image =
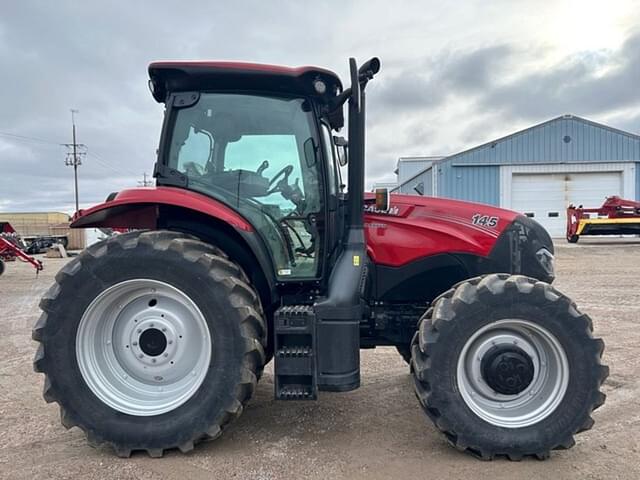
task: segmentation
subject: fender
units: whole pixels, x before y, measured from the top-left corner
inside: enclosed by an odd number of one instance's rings
[[[166,229],[180,231],[193,235],[219,247],[243,268],[258,290],[265,309],[278,299],[273,279],[275,276],[271,259],[260,237],[250,223],[237,212],[215,199],[199,193],[174,187],[160,186],[128,189],[109,196],[107,201],[85,210],[81,210],[74,215],[70,228],[158,229]]]
[[[110,195],[108,200],[86,210],[81,210],[75,214],[70,228],[106,227],[115,228],[156,228],[158,219],[158,206],[163,205],[176,206],[199,212],[220,220],[241,231],[253,233],[254,229],[249,222],[237,213],[217,200],[195,192],[172,187],[146,187],[123,190],[114,196]]]

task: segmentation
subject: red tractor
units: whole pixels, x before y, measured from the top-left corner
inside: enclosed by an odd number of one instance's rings
[[[63,426],[83,428],[91,445],[110,444],[121,457],[142,449],[155,458],[171,447],[189,452],[197,441],[216,438],[244,410],[267,363],[273,356],[275,396],[278,400],[316,400],[318,391],[347,392],[360,386],[360,349],[385,345],[396,346],[410,365],[417,396],[426,413],[454,447],[485,459],[499,455],[518,460],[526,455],[547,458],[551,450],[572,447],[574,434],[592,427],[591,413],[606,399],[600,388],[609,371],[601,362],[604,342],[593,337],[591,319],[553,287],[553,245],[547,232],[533,220],[508,210],[450,200],[386,194],[364,195],[365,119],[365,88],[380,68],[375,58],[358,68],[351,58],[349,89],[329,70],[220,62],[162,62],[149,65],[152,96],[166,107],[155,171],[157,187],[126,190],[109,196],[105,203],[77,213],[73,227],[133,229],[90,247],[65,266],[40,304],[44,312],[32,333],[39,346],[34,366],[45,375],[44,400],[60,403]],[[343,104],[348,103],[348,141],[335,135],[344,125]],[[340,167],[348,165],[348,192],[343,191]]]

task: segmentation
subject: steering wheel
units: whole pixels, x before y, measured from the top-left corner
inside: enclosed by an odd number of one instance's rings
[[[281,186],[280,183],[284,181],[288,186],[288,178],[293,171],[293,165],[288,165],[283,168],[277,173],[269,180],[269,190],[266,195],[269,195],[276,192],[280,190]],[[279,177],[284,177],[281,181]],[[280,180],[277,182],[275,181]]]

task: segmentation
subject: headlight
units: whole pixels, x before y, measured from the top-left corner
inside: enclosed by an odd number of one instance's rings
[[[326,93],[327,89],[326,83],[319,79],[317,79],[313,81],[313,86],[316,92],[317,93],[321,95],[325,93]]]
[[[540,248],[536,253],[536,258],[546,273],[552,276],[554,275],[554,261],[555,259],[553,254],[546,248]]]

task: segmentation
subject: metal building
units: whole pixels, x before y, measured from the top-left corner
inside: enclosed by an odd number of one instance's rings
[[[394,171],[397,177],[397,184],[400,185],[432,165],[434,161],[442,160],[443,156],[422,156],[418,157],[401,157],[398,159],[396,168]]]
[[[399,184],[391,192],[440,196],[490,204],[522,212],[542,223],[554,237],[564,236],[566,222],[565,209],[570,204],[598,207],[606,196],[617,195],[631,199],[640,199],[640,136],[571,115],[565,115],[468,150],[435,161]]]
[[[85,234],[83,230],[69,228],[70,218],[68,214],[57,212],[18,212],[14,213],[4,212],[0,212],[0,221],[4,221],[9,222],[22,238],[28,241],[41,236],[66,236],[68,241],[67,248],[71,250],[82,249],[85,247]]]

